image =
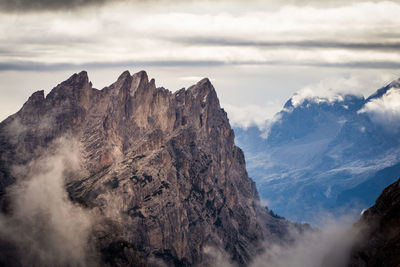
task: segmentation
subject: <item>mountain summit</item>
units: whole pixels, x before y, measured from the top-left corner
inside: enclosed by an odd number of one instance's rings
[[[271,124],[267,139],[262,138],[263,133],[256,127],[245,129],[235,129],[237,143],[245,152],[249,174],[256,181],[261,197],[268,200],[272,209],[290,220],[316,222],[322,210],[331,212],[337,215],[353,212],[357,214],[363,209],[372,205],[382,190],[397,179],[400,171],[400,145],[399,140],[400,130],[399,126],[400,116],[400,80],[398,79],[379,89],[367,99],[354,95],[337,95],[331,99],[320,97],[307,97],[293,104],[293,98],[287,101],[282,111],[277,114],[275,122]]]
[[[91,230],[92,247],[101,255],[101,263],[107,265],[132,265],[150,260],[162,261],[169,265],[180,265],[205,264],[210,261],[207,254],[208,248],[214,248],[241,265],[246,265],[264,240],[279,240],[287,231],[287,221],[271,216],[266,209],[260,207],[258,194],[254,183],[247,175],[243,152],[234,143],[234,133],[230,126],[226,113],[220,106],[215,89],[208,79],[204,79],[187,89],[182,89],[173,93],[161,87],[156,87],[154,79],[150,80],[144,70],[132,75],[127,71],[121,74],[116,82],[100,90],[93,88],[84,70],[58,85],[45,97],[43,91],[35,92],[17,113],[9,117],[0,124],[0,187],[2,208],[6,216],[13,216],[13,193],[16,186],[31,178],[15,166],[30,166],[31,162],[45,154],[52,155],[55,142],[62,137],[77,147],[79,168],[63,171],[63,179],[70,201],[96,214],[96,221],[101,221],[99,230]],[[33,257],[39,265],[43,265],[42,258]],[[20,248],[14,244],[15,254]]]

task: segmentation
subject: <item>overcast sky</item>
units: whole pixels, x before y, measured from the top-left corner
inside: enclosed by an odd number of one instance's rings
[[[0,120],[17,111],[33,91],[44,89],[47,93],[57,84],[76,72],[86,69],[94,86],[99,89],[112,83],[122,71],[128,69],[133,73],[143,69],[147,71],[149,76],[155,78],[157,86],[163,86],[173,91],[188,86],[207,76],[212,80],[221,101],[233,124],[245,126],[252,124],[262,125],[266,119],[271,118],[296,91],[302,90],[317,95],[332,94],[332,91],[349,92],[366,95],[400,76],[400,1],[360,1],[250,0],[213,0],[209,1],[151,0],[13,0],[0,0]]]

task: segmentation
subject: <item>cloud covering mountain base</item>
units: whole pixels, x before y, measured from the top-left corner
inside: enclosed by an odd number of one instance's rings
[[[9,212],[5,214],[0,214],[0,239],[3,244],[8,244],[10,253],[14,258],[6,253],[0,258],[1,263],[6,265],[25,266],[95,266],[96,261],[91,253],[88,243],[89,234],[93,227],[94,219],[91,213],[70,201],[64,185],[66,176],[79,168],[79,156],[74,145],[64,140],[59,142],[55,153],[44,153],[42,158],[34,160],[27,165],[15,167],[16,172],[25,174],[26,178],[18,180],[16,184],[7,189],[7,195],[10,203]]]

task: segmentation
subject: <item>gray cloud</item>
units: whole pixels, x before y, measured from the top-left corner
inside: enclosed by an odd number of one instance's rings
[[[5,0],[0,0],[0,10],[11,12],[37,11],[40,10],[52,10],[69,9],[73,9],[86,6],[98,5],[102,5],[109,2],[113,2],[117,0],[67,0],[69,1],[63,0],[11,0],[13,1]]]
[[[352,61],[354,62],[336,63],[320,63],[310,64],[309,66],[321,67],[325,67],[342,68],[342,67],[346,68],[367,69],[396,69],[400,68],[400,62],[386,61]]]
[[[128,68],[140,66],[149,67],[203,67],[228,66],[258,65],[277,66],[288,66],[311,67],[363,69],[395,69],[400,68],[400,62],[386,61],[352,61],[340,63],[310,62],[273,61],[235,60],[237,61],[210,60],[163,60],[133,61],[123,61],[109,62],[105,61],[101,62],[88,62],[79,64],[65,63],[43,63],[27,61],[20,61],[0,62],[0,71],[48,71],[71,70],[94,68],[95,69],[100,69],[116,67],[121,67]]]
[[[0,11],[7,12],[17,12],[21,13],[28,12],[49,11],[68,10],[76,10],[84,7],[88,7],[101,6],[118,2],[131,2],[141,4],[153,4],[168,3],[185,2],[184,0],[11,0],[13,1],[5,0],[0,0]],[[220,1],[218,0],[212,0],[215,1]]]
[[[318,0],[278,0],[279,2],[284,4],[301,5],[308,5],[306,6],[312,5],[328,7],[334,6],[347,5],[355,3],[364,2],[382,2],[385,0],[322,0],[324,1]]]
[[[235,39],[219,38],[209,38],[196,37],[192,38],[177,38],[172,40],[175,41],[191,45],[225,46],[257,47],[264,48],[277,48],[281,47],[294,48],[315,48],[338,49],[359,50],[363,50],[398,51],[400,48],[400,42],[348,42],[326,41],[300,40],[302,41],[256,41]]]
[[[226,0],[209,0],[205,3],[181,4],[182,0],[100,0],[107,6],[95,11],[87,10],[77,13],[71,12],[22,16],[5,15],[0,17],[2,28],[5,33],[0,50],[0,70],[32,70],[37,71],[68,70],[93,67],[97,68],[143,66],[177,67],[182,66],[235,66],[239,65],[292,66],[310,66],[336,68],[343,67],[369,69],[381,68],[385,69],[398,68],[400,41],[392,37],[397,35],[398,21],[386,17],[394,17],[400,8],[398,4],[387,2],[375,5],[370,3],[339,8],[323,9],[291,6],[280,9],[271,8],[262,0],[255,0],[250,4],[236,2],[228,7]],[[388,10],[388,14],[374,16],[376,9]],[[378,38],[374,35],[380,32],[388,34],[388,37]],[[209,10],[210,2],[219,2],[211,12]],[[120,5],[106,4],[116,1],[128,1]],[[358,27],[347,27],[354,19]],[[282,3],[286,1],[271,0],[271,2]],[[157,1],[161,5],[152,5],[153,1]],[[278,20],[286,23],[274,24]],[[333,37],[333,33],[340,38]],[[166,5],[173,2],[177,4]],[[319,22],[324,18],[324,23]]]
[[[100,6],[116,2],[130,2],[155,4],[164,3],[189,2],[182,0],[10,0],[0,0],[0,12],[32,12],[54,10],[68,10],[79,9],[83,7]],[[322,1],[318,0],[271,0],[266,2],[269,4],[278,6],[283,5],[308,6],[325,7],[340,6],[360,2],[379,2],[382,0],[326,0]],[[232,0],[238,2],[250,2],[247,0]],[[213,2],[222,2],[225,0],[210,0]],[[198,2],[194,0],[190,0],[193,2]],[[253,0],[249,1],[257,2]]]
[[[47,71],[70,70],[91,68],[95,68],[102,69],[100,68],[121,67],[146,66],[166,67],[187,66],[212,66],[225,65],[226,63],[219,61],[215,61],[177,60],[169,60],[165,61],[130,61],[108,62],[91,62],[79,64],[63,63],[48,63],[28,62],[30,61],[22,62],[8,62],[0,63],[0,71],[8,71],[12,70],[21,71]]]

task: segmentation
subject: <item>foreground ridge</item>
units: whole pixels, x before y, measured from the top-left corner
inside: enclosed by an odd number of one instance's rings
[[[121,266],[132,264],[145,264],[160,260],[169,265],[181,265],[206,264],[212,261],[212,256],[207,254],[208,248],[214,248],[240,265],[247,265],[265,240],[280,240],[287,234],[288,222],[280,218],[275,218],[259,205],[259,197],[254,183],[247,175],[243,151],[234,145],[234,136],[225,111],[221,109],[215,89],[208,79],[204,79],[187,89],[182,89],[174,93],[161,87],[156,87],[154,79],[149,80],[146,72],[142,71],[132,75],[127,71],[123,72],[114,84],[99,90],[93,88],[86,72],[82,71],[58,85],[45,97],[43,91],[35,92],[17,113],[9,117],[0,124],[0,186],[2,210],[12,215],[12,198],[6,193],[17,181],[29,179],[27,173],[15,172],[12,166],[26,166],[34,159],[53,154],[54,142],[62,137],[78,147],[79,169],[69,169],[64,180],[69,199],[94,214],[98,223],[90,229],[90,238],[104,265]]]
[[[400,179],[399,179],[385,189],[376,201],[374,206],[365,211],[357,225],[363,229],[360,234],[361,236],[361,240],[354,248],[349,266],[354,267],[363,266],[367,267],[372,266],[398,266],[400,262],[400,250],[399,246],[400,234],[400,219],[399,215],[400,207]]]

